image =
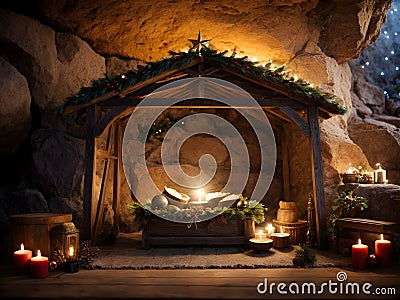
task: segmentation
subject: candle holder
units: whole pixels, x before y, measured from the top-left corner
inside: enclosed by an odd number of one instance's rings
[[[64,272],[69,273],[75,273],[79,271],[79,267],[78,262],[75,258],[75,260],[70,259],[72,260],[67,260],[67,261],[64,265]]]
[[[273,233],[271,236],[271,237],[273,241],[273,247],[276,248],[286,248],[290,246],[290,234],[288,233]]]
[[[251,238],[249,241],[251,245],[254,252],[259,253],[266,253],[272,246],[273,242],[274,241],[268,238]]]

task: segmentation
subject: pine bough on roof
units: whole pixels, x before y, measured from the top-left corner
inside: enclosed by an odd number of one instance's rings
[[[206,46],[200,51],[201,55],[205,60],[214,62],[218,66],[222,68],[230,66],[236,67],[244,73],[251,73],[257,78],[267,80],[285,87],[291,91],[296,92],[317,100],[326,102],[336,107],[342,115],[348,110],[335,100],[335,96],[321,91],[317,88],[311,87],[309,83],[302,79],[295,80],[284,68],[284,65],[276,68],[273,68],[270,62],[263,66],[257,65],[257,62],[249,61],[247,56],[241,57],[236,57],[236,53],[226,57],[228,51],[218,52]],[[81,88],[78,94],[68,97],[67,104],[82,104],[112,91],[121,91],[140,82],[175,68],[183,68],[200,55],[194,49],[187,52],[169,52],[170,56],[157,62],[150,62],[136,71],[131,71],[112,77],[107,76],[93,81],[91,86]],[[65,104],[56,110],[60,112],[65,108]]]

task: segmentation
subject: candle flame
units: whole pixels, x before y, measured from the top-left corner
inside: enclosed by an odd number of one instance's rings
[[[25,244],[21,243],[21,251],[24,251],[24,245]]]
[[[361,245],[361,239],[358,239],[358,244]]]
[[[71,256],[71,258],[74,254],[74,248],[75,247],[71,246],[69,248],[69,256]]]
[[[204,195],[204,193],[203,189],[199,189],[197,190],[196,191],[196,192],[198,196],[198,201],[202,201],[201,200],[202,195]]]
[[[259,232],[259,237],[260,241],[262,239],[262,235],[263,233],[261,229]]]
[[[37,252],[37,257],[39,257],[40,259],[41,255],[41,251],[39,249]]]
[[[383,235],[382,233],[381,236],[381,240],[384,240]]]

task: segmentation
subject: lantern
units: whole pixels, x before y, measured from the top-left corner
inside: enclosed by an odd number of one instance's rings
[[[379,168],[374,171],[374,182],[377,183],[386,183],[386,170],[383,169],[380,163],[378,163],[375,165]]]
[[[57,226],[50,230],[50,244],[52,251],[56,250],[60,250],[64,255],[66,259],[76,260],[79,248],[79,231],[72,222],[67,222]]]

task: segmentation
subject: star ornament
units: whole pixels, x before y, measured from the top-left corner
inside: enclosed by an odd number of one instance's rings
[[[200,51],[202,47],[206,48],[207,46],[204,44],[207,43],[209,40],[210,42],[210,39],[206,40],[203,40],[202,37],[200,30],[199,31],[197,40],[191,39],[188,40],[194,45],[189,49],[194,49],[200,56]]]

